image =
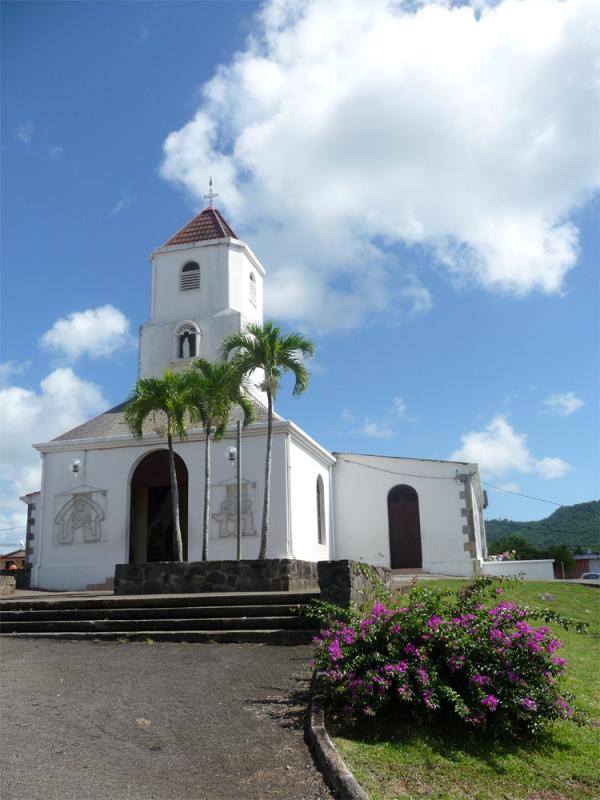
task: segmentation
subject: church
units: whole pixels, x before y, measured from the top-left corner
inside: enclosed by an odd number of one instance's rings
[[[271,511],[267,558],[313,561],[349,559],[400,570],[461,576],[479,573],[486,552],[483,510],[486,504],[476,464],[328,451],[297,425],[275,413],[273,428]],[[147,418],[142,439],[134,439],[124,419],[126,401],[48,442],[34,444],[42,459],[42,488],[21,498],[28,505],[27,550],[32,586],[52,590],[80,590],[111,587],[116,565],[172,560],[171,502],[166,437],[159,418]],[[138,376],[161,376],[165,368],[186,369],[196,356],[215,361],[223,338],[252,322],[263,323],[264,268],[247,243],[241,240],[214,205],[210,205],[151,253],[151,318],[140,327]],[[248,386],[256,411],[256,421],[243,431],[241,512],[242,558],[256,559],[259,551],[267,422],[266,402],[256,380]],[[237,485],[234,443],[238,409],[224,438],[213,445],[209,558],[219,560],[237,558]],[[184,560],[197,561],[201,559],[205,436],[201,429],[189,428],[187,438],[175,442]]]

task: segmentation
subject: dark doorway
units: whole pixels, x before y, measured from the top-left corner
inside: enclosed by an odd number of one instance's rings
[[[392,569],[422,569],[422,553],[418,494],[412,487],[405,485],[399,485],[392,488],[388,495],[388,508],[390,551],[390,564]]]
[[[174,558],[172,511],[169,469],[169,455],[167,450],[159,450],[148,454],[138,465],[131,480],[130,539],[129,558],[130,562],[168,561]],[[185,464],[179,455],[175,454],[175,460],[179,497],[180,522],[183,548],[183,559],[187,561],[188,473]]]

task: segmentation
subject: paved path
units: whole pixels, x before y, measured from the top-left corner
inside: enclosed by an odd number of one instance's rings
[[[311,647],[278,647],[262,645],[211,644],[62,642],[3,639],[0,643],[2,662],[0,755],[2,759],[2,800],[276,800],[329,800],[331,796],[303,741],[302,727],[309,673],[306,666]]]

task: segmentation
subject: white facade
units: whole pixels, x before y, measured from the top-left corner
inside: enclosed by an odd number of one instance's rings
[[[150,257],[152,272],[151,317],[140,329],[139,376],[160,376],[166,367],[177,370],[189,367],[193,357],[198,356],[211,361],[218,359],[221,342],[229,334],[238,332],[251,322],[263,322],[263,282],[265,270],[247,245],[239,240],[225,238],[157,248]],[[182,288],[182,270],[189,264],[198,265],[198,288]],[[181,351],[180,337],[187,329],[195,340],[191,348],[188,342],[185,353]],[[260,398],[261,394],[254,389],[253,393]]]
[[[553,559],[539,559],[537,560],[501,561],[487,561],[483,562],[481,571],[483,575],[501,577],[514,577],[519,576],[526,580],[549,581],[554,580]]]
[[[330,453],[290,421],[275,417],[273,428],[271,507],[267,557],[316,561],[345,558],[394,567],[391,549],[392,526],[388,510],[389,493],[402,486],[418,502],[419,546],[423,558],[414,567],[429,572],[465,576],[478,572],[485,554],[484,505],[476,464]],[[150,425],[141,440],[135,440],[128,431],[122,404],[48,443],[36,445],[43,458],[41,495],[27,495],[24,502],[35,502],[35,536],[31,551],[32,585],[55,590],[79,590],[111,580],[117,563],[147,560],[164,521],[168,478],[157,483],[161,468],[149,464],[163,463],[167,443],[159,429]],[[162,246],[152,253],[152,316],[140,329],[139,376],[161,375],[165,368],[185,369],[195,355],[214,361],[225,335],[243,330],[249,322],[262,322],[264,269],[247,245],[234,237],[220,215],[216,223],[223,236],[181,242],[181,232],[176,235],[177,242]],[[263,501],[267,417],[257,377],[251,389],[259,412],[258,421],[243,432],[242,558],[258,557]],[[233,426],[222,441],[212,446],[209,558],[219,560],[236,558],[236,466],[226,456],[235,439]],[[188,561],[201,559],[205,438],[201,430],[190,430],[185,440],[174,443],[182,472],[182,524]],[[214,219],[213,209],[205,209],[183,232],[203,217]]]
[[[143,457],[158,450],[165,451],[166,441],[152,434],[139,441],[126,436],[119,439],[55,442],[38,446],[44,453],[42,481],[42,502],[38,506],[39,545],[34,551],[32,561],[32,585],[50,589],[84,589],[89,585],[101,584],[114,575],[115,564],[130,561],[132,477]],[[275,422],[273,439],[270,530],[267,557],[272,558],[330,558],[329,540],[323,547],[317,544],[315,491],[312,478],[318,474],[324,475],[327,498],[330,490],[329,467],[335,460],[294,425],[285,421]],[[209,557],[218,560],[236,558],[235,511],[227,507],[227,488],[236,486],[235,464],[227,458],[235,433],[231,430],[231,436],[212,445]],[[258,557],[264,483],[265,423],[244,430],[242,476],[250,502],[250,522],[242,538],[242,556],[249,559]],[[191,431],[186,440],[175,443],[175,451],[183,460],[187,469],[188,504],[187,525],[188,561],[201,560],[205,439],[202,433]],[[72,536],[65,536],[61,517],[73,515],[73,501],[83,497],[87,505]],[[85,517],[90,515],[90,501],[102,510],[98,533],[93,530],[92,521],[86,525]],[[80,462],[79,473],[71,472],[74,459]],[[316,540],[311,548],[310,535]],[[308,538],[305,532],[312,527]]]
[[[337,453],[334,480],[334,513],[336,532],[336,557],[362,560],[371,564],[390,566],[390,528],[388,512],[388,495],[395,486],[407,486],[417,492],[419,512],[422,554],[422,569],[426,572],[453,575],[468,576],[478,572],[485,548],[485,535],[482,522],[483,496],[479,483],[477,465],[457,462],[437,461],[342,453]]]

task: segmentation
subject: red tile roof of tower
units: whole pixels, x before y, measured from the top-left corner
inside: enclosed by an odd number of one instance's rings
[[[218,209],[209,206],[196,216],[169,239],[164,245],[167,246],[206,241],[215,239],[232,238],[238,238],[235,233],[218,210]]]

